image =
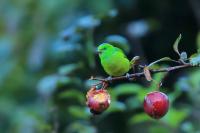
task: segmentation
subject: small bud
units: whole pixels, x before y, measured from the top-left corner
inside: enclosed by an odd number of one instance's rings
[[[106,91],[108,90],[102,89],[96,90],[96,88],[92,87],[94,88],[92,88],[88,91],[86,96],[87,100],[86,105],[87,103],[87,105],[90,109],[91,113],[96,114],[100,114],[108,108],[110,104],[110,96],[108,92]]]

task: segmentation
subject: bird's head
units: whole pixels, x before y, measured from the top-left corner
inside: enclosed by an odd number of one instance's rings
[[[113,45],[106,43],[102,43],[104,44],[99,45],[97,49],[97,52],[99,55],[105,52],[106,51],[110,50],[114,48],[114,46],[111,46]]]

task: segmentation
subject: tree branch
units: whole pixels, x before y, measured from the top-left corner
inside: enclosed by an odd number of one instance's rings
[[[141,77],[145,75],[144,72],[137,72],[139,73],[134,73],[127,76],[123,76],[108,78],[103,79],[93,78],[92,76],[91,80],[98,80],[103,82],[107,82],[108,83],[113,81],[122,80],[130,79],[136,77]],[[151,69],[149,70],[151,74],[153,74],[163,72],[168,72],[176,70],[183,68],[186,68],[195,67],[191,65],[192,64],[186,63],[178,66],[176,66],[170,67],[158,69]]]

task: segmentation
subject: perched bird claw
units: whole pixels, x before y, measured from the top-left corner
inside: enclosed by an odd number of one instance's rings
[[[107,80],[110,84],[112,81],[112,76],[110,76],[106,78],[106,82]]]
[[[125,75],[128,80],[132,81],[136,78],[131,78],[129,73],[125,73],[127,74]]]
[[[126,73],[126,78],[129,79],[130,79],[130,74],[128,73]]]

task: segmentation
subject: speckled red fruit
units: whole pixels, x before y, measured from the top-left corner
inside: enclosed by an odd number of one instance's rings
[[[90,109],[91,113],[96,114],[100,114],[108,108],[110,104],[110,96],[108,92],[106,92],[108,91],[104,89],[96,90],[95,88],[91,88],[87,93],[86,97],[87,99],[86,105],[87,103],[87,105]]]
[[[169,102],[168,97],[167,95],[163,93],[158,91],[153,91],[155,92],[148,93],[144,100],[144,105],[143,103],[144,108],[144,111],[150,116],[155,119],[159,119],[164,116],[167,112],[169,107]]]

